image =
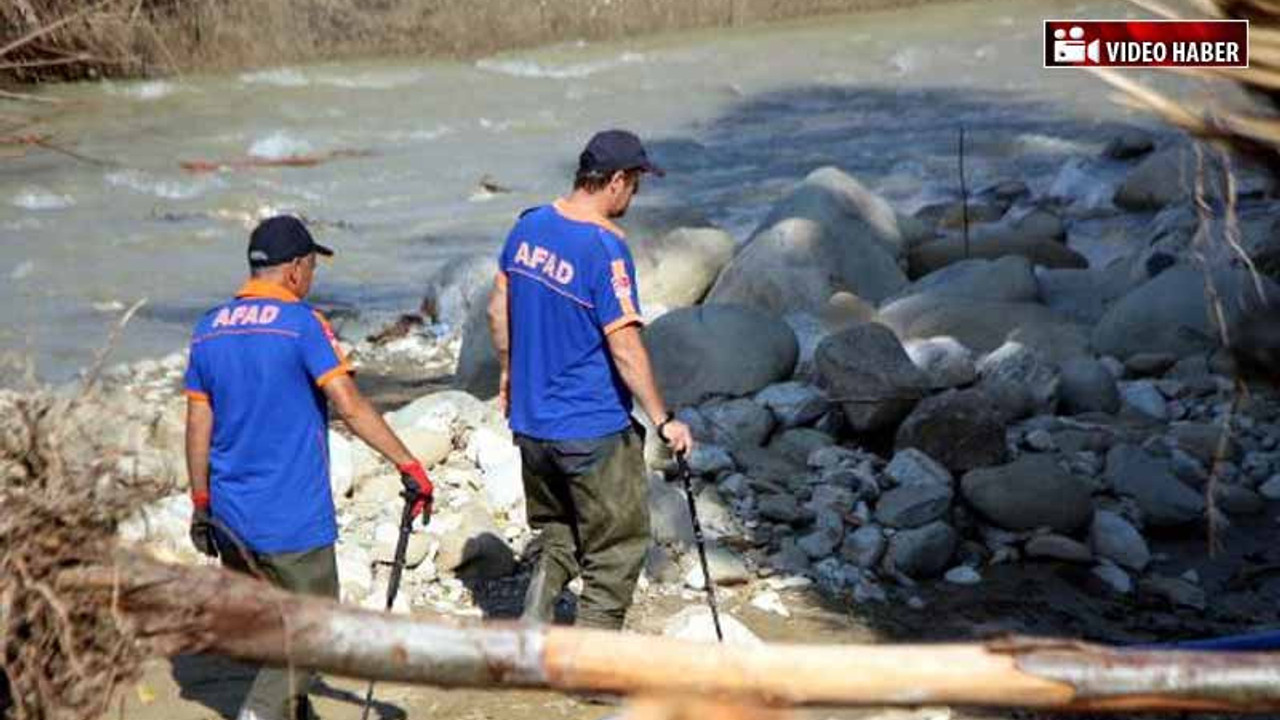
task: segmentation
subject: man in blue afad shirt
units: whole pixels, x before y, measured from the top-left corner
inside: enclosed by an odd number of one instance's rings
[[[334,550],[337,532],[329,472],[328,401],[333,404],[355,434],[397,466],[406,485],[416,491],[415,515],[430,511],[433,488],[423,468],[354,385],[350,368],[325,318],[303,301],[312,284],[318,255],[332,255],[332,251],[316,243],[299,219],[281,216],[265,220],[252,232],[248,252],[251,276],[232,300],[206,313],[192,336],[185,388],[188,401],[186,452],[194,509],[190,536],[199,551],[220,557],[230,569],[257,574],[290,591],[338,598],[338,580]],[[270,720],[311,716],[305,694],[311,677],[275,669],[260,671],[239,713],[238,720]]]
[[[522,457],[528,521],[538,534],[538,562],[525,599],[524,621],[549,622],[558,596],[575,575],[584,579],[576,620],[584,626],[618,630],[623,624],[649,543],[649,523],[642,441],[631,417],[633,395],[658,429],[659,436],[677,453],[687,453],[693,446],[689,428],[671,416],[657,387],[640,331],[642,324],[633,262],[622,231],[611,221],[624,215],[644,173],[660,174],[634,133],[611,129],[594,136],[581,154],[572,192],[567,198],[524,212],[506,240],[489,309],[490,327],[502,366],[500,397]]]

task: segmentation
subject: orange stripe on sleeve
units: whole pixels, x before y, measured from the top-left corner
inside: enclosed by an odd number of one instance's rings
[[[632,324],[643,325],[643,319],[637,314],[631,313],[626,314],[614,321],[604,327],[604,334],[608,335]]]
[[[328,383],[341,376],[352,374],[352,367],[344,361],[336,367],[320,376],[316,381],[317,386],[322,388]]]
[[[210,402],[207,394],[202,392],[191,390],[185,390],[184,394],[190,401],[206,403],[206,404]]]

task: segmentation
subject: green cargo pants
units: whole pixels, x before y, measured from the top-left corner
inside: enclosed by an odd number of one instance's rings
[[[621,629],[649,546],[650,528],[642,439],[634,429],[592,440],[546,441],[516,434],[516,442],[521,452],[527,515],[531,528],[539,534],[535,542],[538,559],[526,596],[522,621],[545,623],[552,621],[556,598],[573,578],[581,574],[584,586],[578,601],[577,624],[588,628]]]
[[[219,541],[222,564],[233,571],[262,576],[273,584],[296,593],[339,599],[339,586],[334,545],[298,552],[269,554],[253,553],[246,559],[237,549]],[[313,673],[285,668],[264,667],[260,669],[237,714],[237,720],[293,720],[313,717],[306,696],[315,678]]]

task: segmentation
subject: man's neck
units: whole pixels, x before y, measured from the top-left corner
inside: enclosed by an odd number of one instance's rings
[[[565,198],[564,202],[576,209],[608,219],[606,208],[607,201],[603,193],[592,194],[580,189],[575,189]]]

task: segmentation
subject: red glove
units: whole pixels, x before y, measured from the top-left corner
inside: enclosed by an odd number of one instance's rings
[[[419,497],[412,507],[412,516],[415,518],[424,513],[429,517],[433,500],[433,486],[425,470],[419,461],[415,460],[397,467],[402,474],[402,482],[409,491],[417,493]]]
[[[191,497],[194,508],[198,510],[207,510],[210,505],[210,493],[207,491],[191,491]]]

